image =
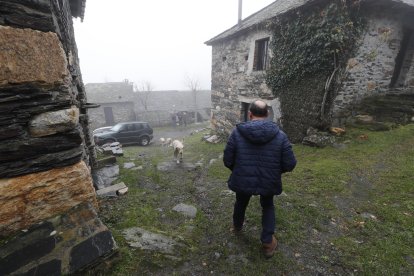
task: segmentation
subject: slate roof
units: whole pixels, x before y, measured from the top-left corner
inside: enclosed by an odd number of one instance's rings
[[[211,45],[223,39],[225,39],[238,33],[262,22],[266,20],[277,16],[299,7],[313,0],[276,0],[276,1],[267,6],[259,11],[242,20],[240,25],[238,24],[209,40],[204,44]]]
[[[212,45],[218,42],[231,37],[237,35],[242,32],[267,20],[283,14],[312,2],[318,2],[315,0],[276,0],[276,1],[241,21],[240,25],[237,24],[225,31],[209,40],[204,43],[208,45]],[[414,0],[360,0],[368,4],[380,4],[378,3],[387,4],[402,4],[414,7]]]
[[[86,0],[69,0],[72,16],[78,18],[76,17],[80,17],[83,21],[85,10]]]

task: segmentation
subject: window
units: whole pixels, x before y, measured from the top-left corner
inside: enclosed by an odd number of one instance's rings
[[[253,66],[253,70],[258,71],[265,70],[267,69],[268,61],[268,52],[269,38],[263,38],[265,39],[256,40],[255,42],[254,61]]]
[[[126,130],[129,131],[134,131],[135,130],[135,126],[133,124],[130,124],[126,125]]]

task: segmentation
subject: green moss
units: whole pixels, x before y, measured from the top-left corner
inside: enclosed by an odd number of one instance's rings
[[[271,48],[274,55],[271,61],[270,70],[267,71],[267,82],[277,96],[284,91],[285,86],[302,79],[307,76],[318,74],[325,71],[328,75],[336,68],[342,65],[346,64],[347,60],[355,49],[356,45],[361,33],[363,25],[358,14],[359,10],[358,5],[353,1],[334,1],[324,6],[316,6],[311,9],[290,14],[283,18],[279,18],[273,23],[272,27],[274,31]]]

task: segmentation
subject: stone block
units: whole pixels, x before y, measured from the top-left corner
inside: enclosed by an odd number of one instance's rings
[[[96,198],[89,169],[83,161],[73,165],[42,172],[12,178],[0,179],[0,206],[0,235],[7,234],[11,232],[26,228],[35,223],[64,212],[80,203],[87,202],[97,205]]]
[[[72,248],[70,255],[70,272],[74,272],[92,263],[100,257],[112,251],[115,245],[113,240],[112,235],[109,231],[103,231],[91,237],[79,244]]]
[[[106,226],[101,222],[93,205],[89,203],[83,203],[72,208],[64,213],[41,222],[9,238],[7,242],[0,245],[0,275],[66,275],[100,262],[102,258],[107,258],[116,252],[117,248],[116,244]]]
[[[17,26],[21,28],[28,28],[45,31],[55,31],[55,27],[53,19],[53,15],[51,13],[51,2],[46,0],[27,1],[11,1],[7,0],[5,1],[1,1],[0,10],[0,21],[2,25]]]
[[[0,26],[0,40],[2,44],[9,47],[2,47],[0,51],[0,86],[5,85],[9,85],[25,83],[37,83],[46,86],[53,86],[66,83],[69,83],[69,72],[67,68],[67,59],[58,36],[54,33],[37,31],[30,29],[23,29]]]
[[[107,165],[111,165],[116,163],[116,157],[114,156],[106,156],[108,157],[104,157],[98,160],[97,161],[97,168],[102,168],[106,166]]]
[[[62,110],[43,113],[34,117],[29,123],[30,136],[35,137],[40,137],[47,136],[62,132],[68,131],[74,129],[78,125],[79,121],[79,109],[73,105],[71,108]]]
[[[127,188],[127,186],[122,182],[119,183],[99,190],[97,190],[96,194],[99,196],[107,196],[116,195],[117,191]]]
[[[50,236],[45,238],[37,240],[37,241],[21,249],[16,251],[9,255],[5,257],[0,259],[0,275],[7,275],[21,267],[27,264],[36,259],[38,259],[46,255],[52,251],[55,247],[56,243],[55,237]]]
[[[371,91],[375,89],[377,86],[375,82],[371,81],[367,82],[367,91]]]
[[[26,273],[25,275],[32,276],[38,275],[59,276],[61,275],[61,268],[62,264],[61,260],[55,259],[54,260],[44,263],[38,266],[33,268]]]
[[[126,194],[128,191],[128,187],[121,189],[116,192],[117,194],[117,195],[121,196]]]

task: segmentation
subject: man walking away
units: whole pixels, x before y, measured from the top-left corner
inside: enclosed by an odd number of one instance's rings
[[[247,206],[252,195],[259,195],[262,209],[262,226],[261,239],[263,252],[266,258],[272,257],[277,246],[277,241],[274,235],[275,227],[275,210],[273,201],[274,195],[278,195],[282,193],[282,185],[281,176],[283,173],[292,171],[296,165],[296,160],[290,143],[285,133],[274,122],[266,120],[268,113],[268,108],[267,103],[257,100],[251,103],[248,114],[251,121],[238,124],[230,136],[224,151],[223,161],[225,166],[232,171],[228,183],[229,188],[236,193],[236,198],[233,215],[233,230],[235,233],[242,231]]]

